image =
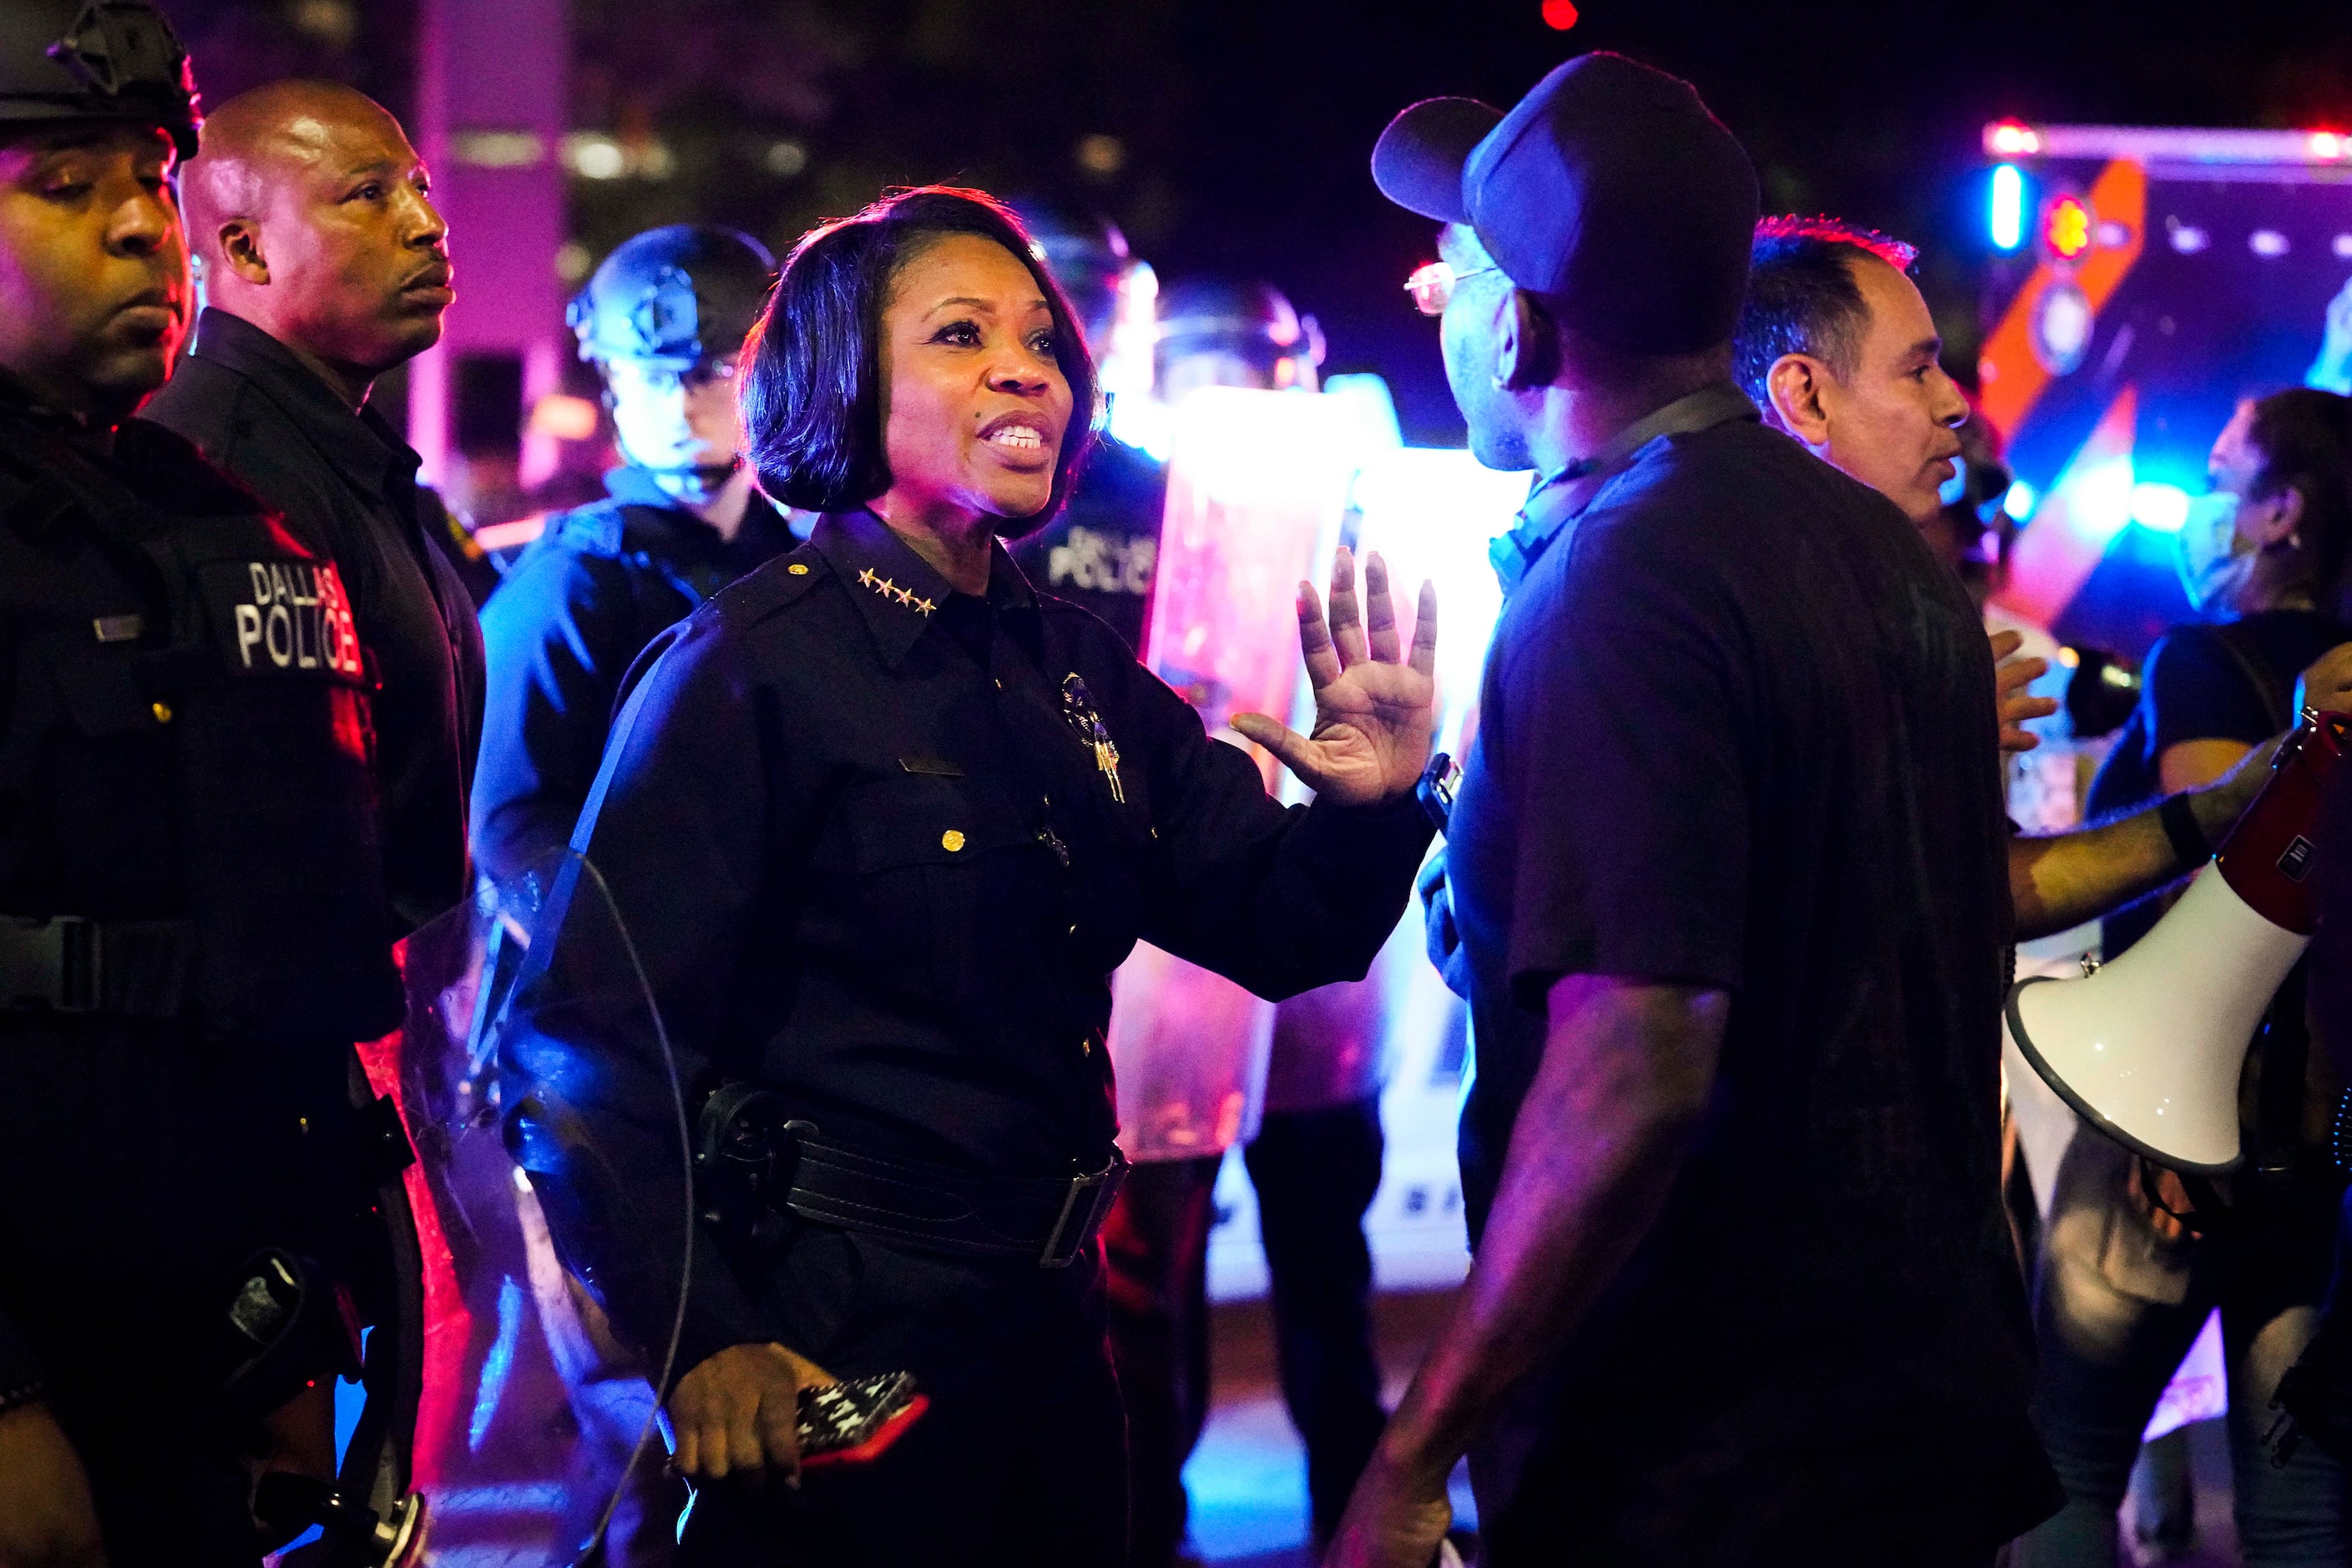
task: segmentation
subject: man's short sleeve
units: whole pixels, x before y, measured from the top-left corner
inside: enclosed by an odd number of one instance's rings
[[[1677,557],[1637,515],[1588,518],[1560,570],[1535,572],[1521,592],[1543,596],[1512,610],[1513,634],[1499,668],[1503,765],[1517,822],[1514,911],[1508,953],[1511,987],[1523,1005],[1538,1007],[1552,983],[1567,973],[1738,987],[1742,979],[1750,826],[1748,772],[1741,746],[1747,699],[1731,599],[1712,569]]]

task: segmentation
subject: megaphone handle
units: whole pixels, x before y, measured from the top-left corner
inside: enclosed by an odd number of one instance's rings
[[[2309,1034],[2305,1014],[2307,963],[2298,963],[2274,994],[2260,1039],[2262,1052],[2255,1133],[2256,1169],[2265,1180],[2284,1181],[2293,1174],[2295,1154],[2301,1147]]]

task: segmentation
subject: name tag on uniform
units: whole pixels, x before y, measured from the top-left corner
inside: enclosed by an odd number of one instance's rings
[[[283,561],[205,563],[201,572],[207,605],[220,632],[228,669],[237,674],[310,673],[358,682],[362,679],[362,651],[347,594],[333,563]]]

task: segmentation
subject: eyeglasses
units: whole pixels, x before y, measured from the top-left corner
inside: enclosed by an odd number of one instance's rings
[[[1431,317],[1442,316],[1460,281],[1499,269],[1495,264],[1459,272],[1448,263],[1441,260],[1429,263],[1416,269],[1403,285],[1420,313]]]

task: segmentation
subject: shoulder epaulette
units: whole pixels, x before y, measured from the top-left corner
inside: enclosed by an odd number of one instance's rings
[[[830,576],[832,571],[822,552],[805,542],[792,551],[770,560],[722,591],[712,603],[727,606],[725,613],[737,616],[759,616],[782,608],[803,597],[816,584]]]

